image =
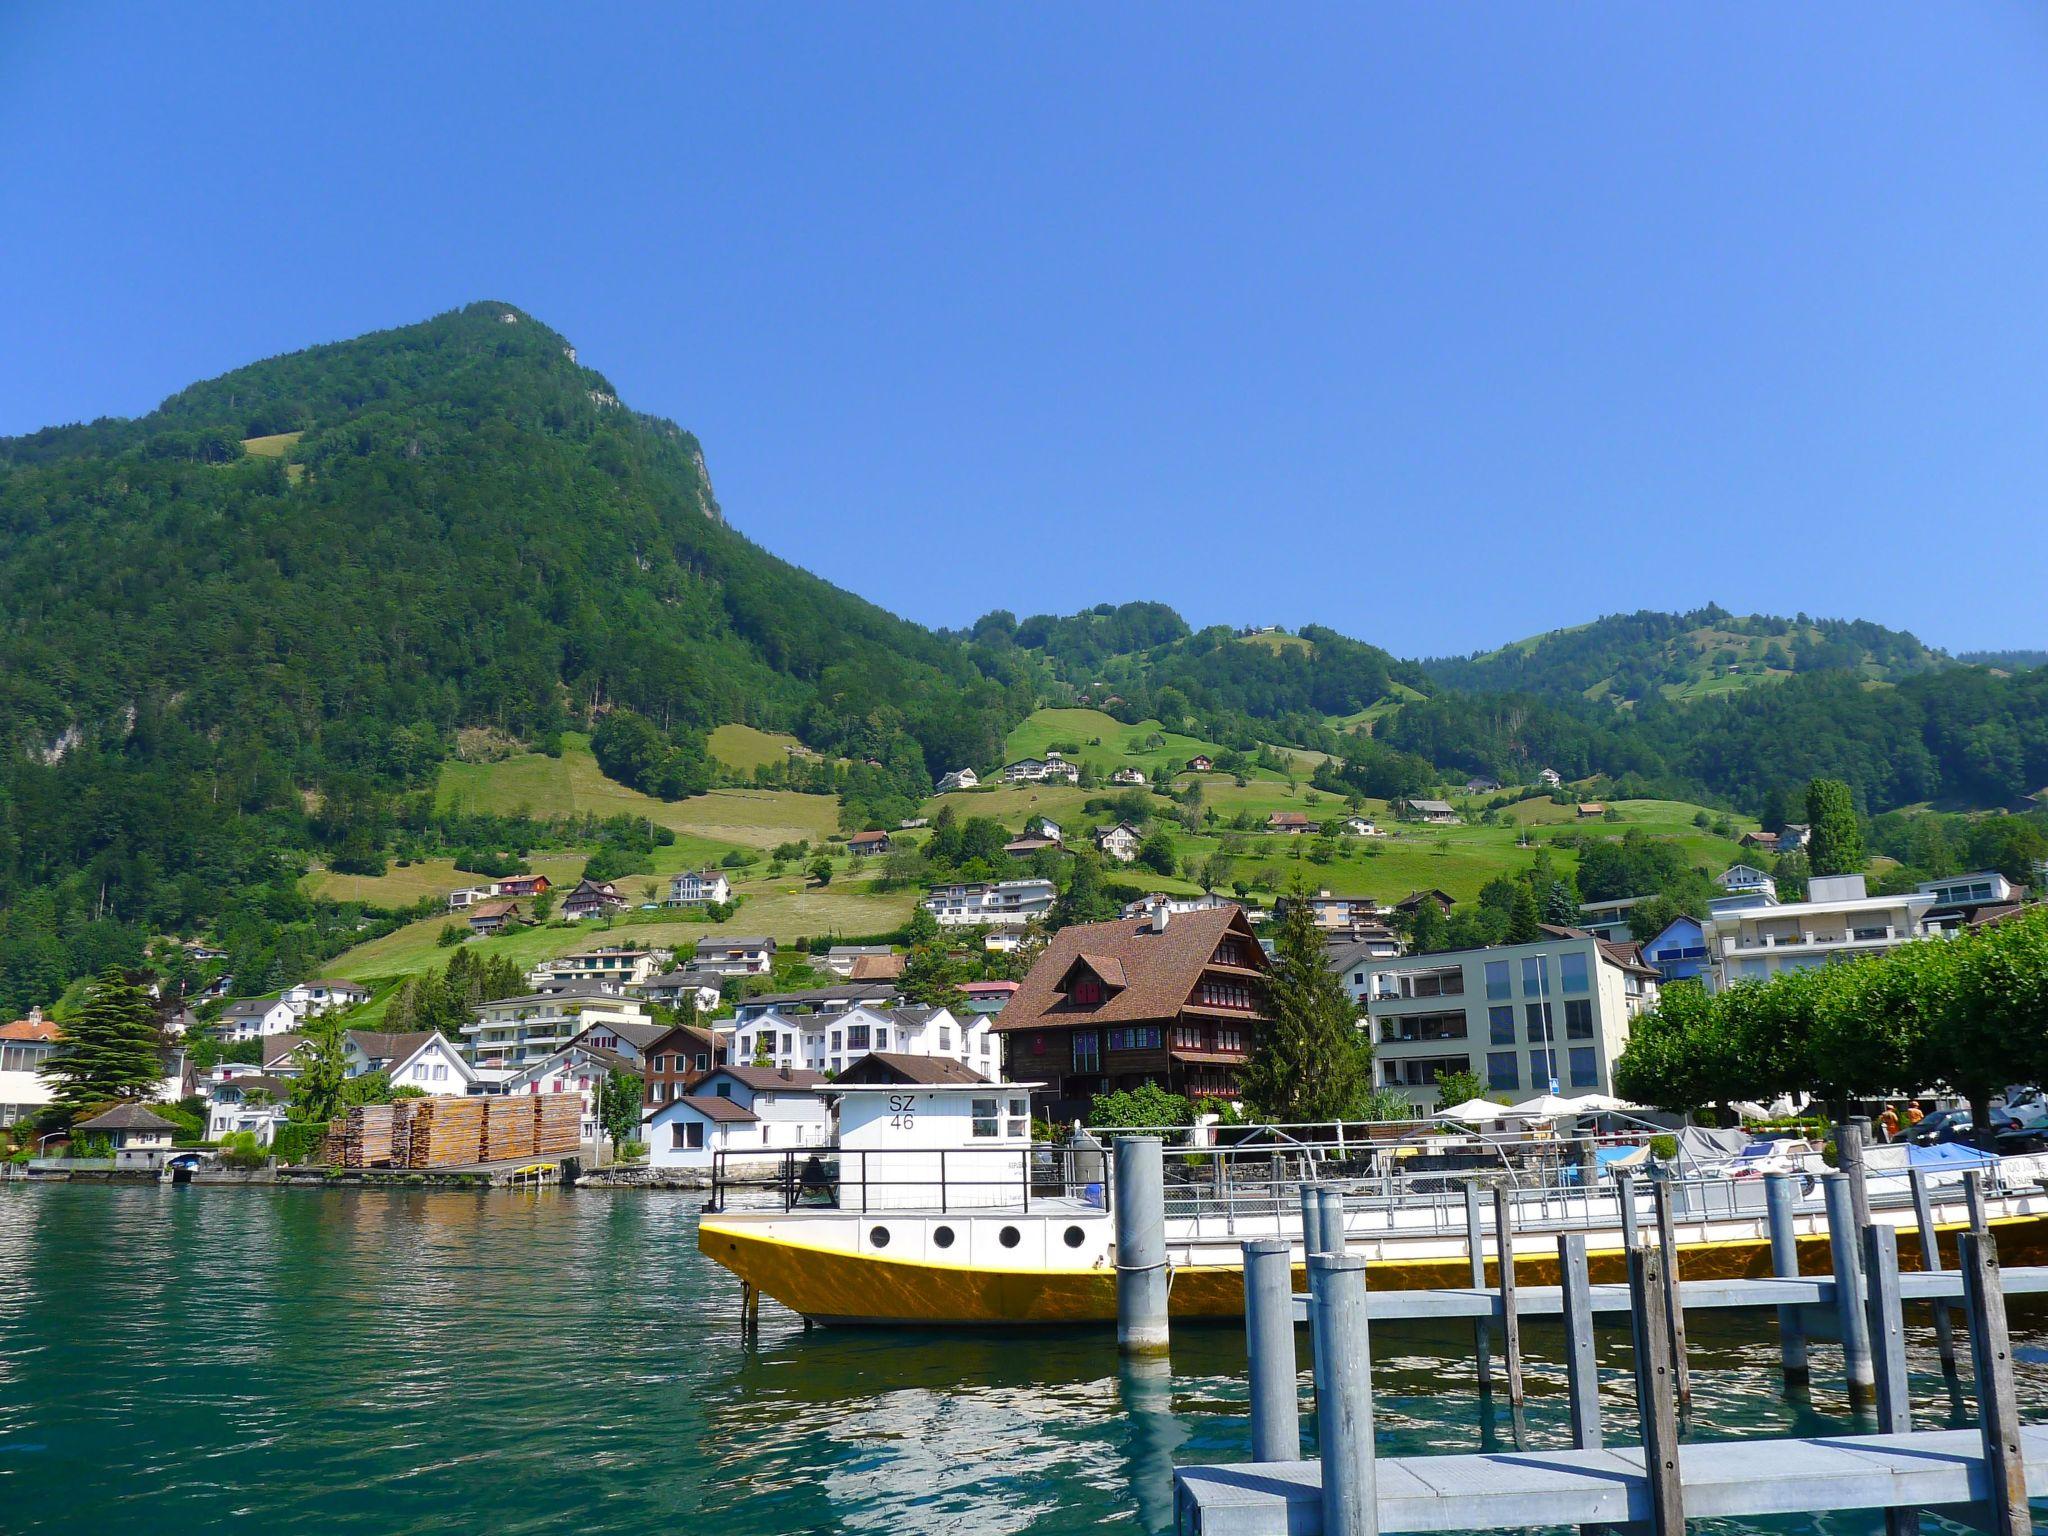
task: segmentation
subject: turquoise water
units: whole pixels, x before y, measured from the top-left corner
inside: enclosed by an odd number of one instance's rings
[[[1243,1340],[1234,1328],[1182,1328],[1168,1369],[1122,1367],[1111,1340],[1096,1331],[1008,1337],[812,1331],[767,1302],[756,1344],[742,1341],[737,1282],[695,1252],[695,1196],[566,1192],[537,1195],[15,1185],[0,1187],[0,1532],[164,1536],[250,1530],[329,1533],[522,1532],[1138,1532],[1170,1526],[1172,1465],[1245,1456]],[[1375,1342],[1381,1448],[1407,1452],[1513,1444],[1504,1404],[1482,1414],[1468,1361],[1469,1329],[1382,1328]],[[1829,1354],[1818,1348],[1811,1401],[1784,1397],[1766,1324],[1691,1318],[1698,1435],[1813,1433],[1850,1427]],[[1567,1441],[1559,1335],[1530,1327],[1528,1444]],[[1912,1335],[1919,1426],[1951,1423],[1952,1407],[1923,1330]],[[1630,1433],[1628,1352],[1617,1331],[1601,1347],[1609,1437]],[[2048,1366],[2021,1364],[2022,1413],[2048,1417]],[[1785,1532],[1876,1530],[1877,1520],[1857,1515],[1773,1524]],[[2039,1342],[2040,1312],[2019,1313],[2020,1339]]]

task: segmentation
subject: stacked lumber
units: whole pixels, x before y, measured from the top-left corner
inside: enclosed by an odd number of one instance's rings
[[[533,1101],[535,1108],[535,1154],[541,1156],[575,1155],[581,1147],[582,1096],[578,1094],[539,1095]]]
[[[363,1168],[392,1165],[392,1112],[391,1104],[353,1106],[346,1113],[343,1134],[343,1165],[350,1168]]]
[[[482,1160],[490,1162],[531,1159],[536,1153],[536,1118],[529,1096],[508,1096],[483,1100],[487,1107],[484,1129]]]
[[[416,1169],[465,1165],[482,1162],[486,1100],[479,1098],[436,1096],[413,1101],[406,1167]]]
[[[328,1123],[323,1132],[322,1138],[311,1160],[313,1166],[337,1166],[343,1163],[345,1139],[345,1120],[337,1119]]]
[[[412,1167],[411,1156],[414,1117],[419,1100],[409,1098],[393,1101],[392,1148],[391,1164],[395,1169]]]

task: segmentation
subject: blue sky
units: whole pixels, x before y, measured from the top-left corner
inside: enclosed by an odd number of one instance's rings
[[[1875,618],[1951,648],[2048,643],[2048,13],[2033,5],[1796,5],[1249,6],[203,7],[11,4],[0,26],[0,433],[149,407],[179,386],[255,358],[493,298],[517,302],[568,335],[630,402],[698,432],[730,519],[770,548],[908,615],[940,625],[1146,596],[1204,622],[1324,622],[1410,655],[1470,649],[1617,610],[1695,605]]]

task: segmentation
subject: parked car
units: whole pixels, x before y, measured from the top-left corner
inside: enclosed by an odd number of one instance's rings
[[[1972,1116],[1967,1106],[1935,1110],[1910,1131],[1911,1143],[1927,1146],[1956,1141],[1968,1141],[1972,1127]]]

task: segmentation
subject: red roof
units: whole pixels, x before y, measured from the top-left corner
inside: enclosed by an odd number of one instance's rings
[[[20,1019],[0,1026],[0,1040],[42,1043],[53,1042],[61,1038],[61,1032],[55,1024],[47,1020]]]
[[[1075,1027],[1173,1019],[1181,1012],[1224,937],[1233,932],[1241,939],[1248,969],[1264,970],[1268,965],[1238,906],[1228,905],[1173,915],[1163,928],[1155,930],[1148,916],[1060,929],[991,1027],[1001,1031],[1050,1026]],[[1085,965],[1111,989],[1102,1002],[1089,1008],[1070,1008],[1060,987],[1076,964]],[[1245,1016],[1248,1024],[1263,1022],[1256,1013]]]

